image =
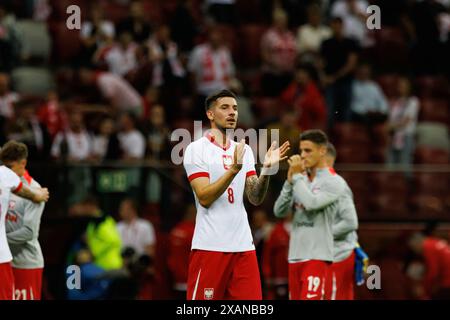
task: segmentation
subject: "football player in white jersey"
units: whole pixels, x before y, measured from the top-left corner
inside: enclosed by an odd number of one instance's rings
[[[228,133],[236,128],[238,116],[238,108],[235,95],[231,91],[224,90],[208,97],[205,102],[206,114],[211,124],[211,130],[203,137],[191,143],[185,150],[183,162],[189,180],[194,192],[197,211],[196,224],[192,244],[192,251],[189,265],[187,299],[191,300],[230,299],[241,299],[258,300],[262,299],[260,278],[255,249],[244,204],[244,190],[247,195],[249,202],[255,205],[261,204],[265,197],[269,183],[269,171],[287,158],[286,154],[290,147],[287,141],[278,149],[274,141],[265,156],[260,176],[258,177],[255,168],[255,162],[251,148],[242,140],[238,143],[230,139]]]

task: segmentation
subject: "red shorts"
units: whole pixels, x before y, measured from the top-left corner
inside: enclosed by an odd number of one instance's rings
[[[13,271],[15,283],[15,300],[40,300],[41,298],[42,276],[43,268],[29,269],[21,269],[13,268]]]
[[[323,300],[324,292],[324,284],[326,275],[330,265],[329,262],[317,260],[310,260],[302,262],[289,263],[289,292],[290,300]]]
[[[259,270],[255,251],[231,253],[197,250],[193,250],[191,253],[189,266],[187,292],[187,300],[262,300],[262,294]]]
[[[354,272],[355,264],[355,254],[353,250],[351,255],[344,260],[339,262],[333,263],[328,273],[325,285],[325,296],[327,300],[354,300],[354,282],[355,276]]]
[[[0,263],[0,300],[14,300],[14,277],[10,261],[5,263]]]

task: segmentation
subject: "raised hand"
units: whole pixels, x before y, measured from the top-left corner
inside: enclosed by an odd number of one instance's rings
[[[281,147],[277,148],[276,147],[276,141],[274,141],[269,149],[266,154],[265,157],[263,165],[264,168],[270,168],[275,165],[284,160],[287,158],[286,154],[289,149],[290,149],[290,145],[289,141],[286,141]]]
[[[288,176],[288,181],[294,174],[298,173],[302,173],[305,171],[304,164],[300,156],[301,155],[292,155],[288,160],[289,167]],[[289,174],[290,172],[290,176],[289,178]]]
[[[243,163],[243,159],[245,152],[245,139],[242,139],[238,145],[236,147],[234,151],[233,164],[231,168],[235,173],[239,172],[241,170]]]

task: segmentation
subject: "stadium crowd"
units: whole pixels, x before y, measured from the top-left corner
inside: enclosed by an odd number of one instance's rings
[[[377,164],[386,170],[368,173],[349,170],[341,172],[353,191],[360,220],[449,220],[450,199],[448,174],[415,172],[415,165],[448,165],[450,148],[448,129],[450,125],[450,2],[443,0],[372,0],[318,0],[300,1],[266,0],[179,0],[24,1],[6,0],[0,2],[0,145],[12,139],[28,145],[30,168],[48,168],[33,174],[42,180],[67,183],[68,189],[56,193],[43,216],[43,221],[64,218],[78,225],[69,227],[68,254],[50,244],[43,244],[46,257],[59,250],[44,273],[44,297],[78,299],[126,298],[151,299],[184,298],[190,245],[195,223],[195,209],[183,168],[171,163],[171,130],[186,128],[194,135],[194,121],[205,121],[204,102],[207,95],[228,87],[236,93],[239,109],[239,128],[280,129],[280,141],[290,140],[292,155],[298,151],[300,132],[314,128],[325,130],[338,151],[337,164],[346,167]],[[287,255],[289,220],[276,221],[271,210],[286,175],[286,170],[280,170],[264,204],[249,215],[260,264],[265,299],[287,298]],[[424,234],[400,234],[404,247],[395,251],[381,246],[369,252],[388,266],[390,257],[404,257],[405,268],[399,271],[412,290],[391,294],[398,298],[430,298],[429,280],[426,289],[417,285],[418,273],[414,267],[423,253]],[[59,289],[50,267],[75,264],[83,267],[83,292]],[[127,187],[102,192],[97,185],[102,171],[111,171],[121,169]],[[68,30],[66,9],[71,3],[81,7],[81,30]],[[381,7],[381,29],[366,28],[367,8],[371,3]],[[450,267],[449,248],[438,262]],[[61,235],[61,231],[42,236],[47,239]],[[359,297],[374,298],[362,291]]]

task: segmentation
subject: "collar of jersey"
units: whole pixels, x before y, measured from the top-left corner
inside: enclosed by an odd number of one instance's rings
[[[215,137],[209,132],[205,134],[205,136],[208,140],[209,141],[221,149],[225,151],[229,149],[231,145],[231,143],[229,139],[227,141],[227,145],[224,147],[223,148],[220,144],[219,145],[215,139]]]

